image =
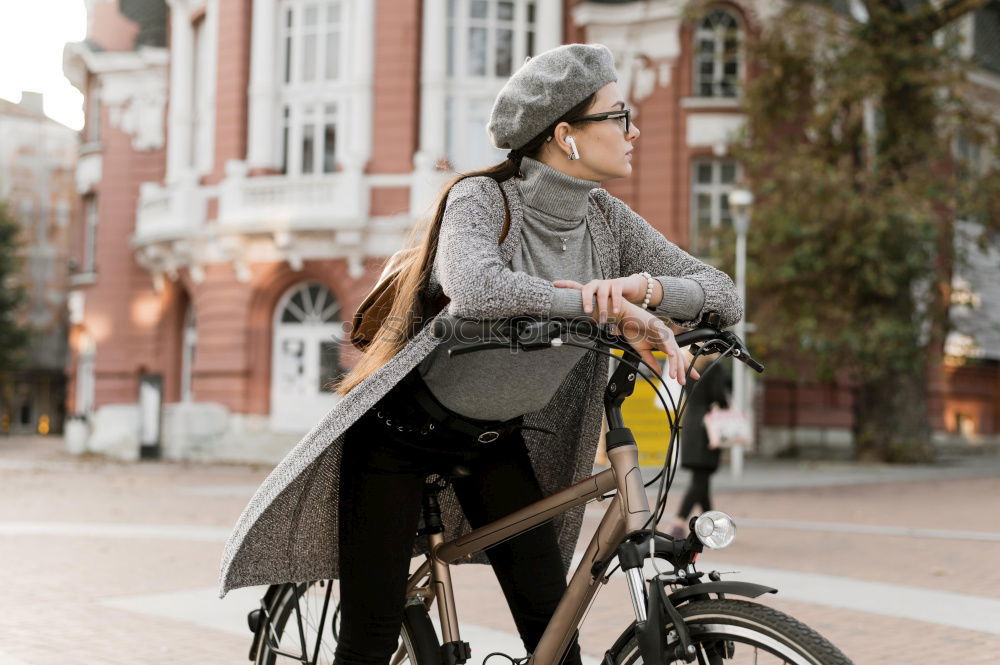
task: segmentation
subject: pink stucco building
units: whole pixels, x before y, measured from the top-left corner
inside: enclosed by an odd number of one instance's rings
[[[740,85],[752,71],[744,56],[744,39],[776,6],[763,0],[704,4],[697,12],[685,3],[548,0],[87,0],[91,19],[87,41],[66,46],[64,69],[88,99],[80,156],[81,212],[71,338],[70,410],[88,414],[88,447],[129,456],[158,441],[168,457],[263,459],[277,458],[322,416],[338,399],[323,386],[354,360],[343,328],[381,268],[450,174],[498,161],[503,155],[489,146],[484,128],[495,93],[526,56],[569,41],[602,42],[612,49],[642,136],[633,178],[609,186],[673,241],[699,252],[699,233],[730,223],[726,195],[739,175],[739,165],[725,154],[728,137],[742,125]],[[849,408],[841,403],[795,426],[840,433]],[[773,441],[785,440],[783,414],[759,409],[763,428],[777,427]],[[999,385],[987,401],[989,434],[1000,430]]]

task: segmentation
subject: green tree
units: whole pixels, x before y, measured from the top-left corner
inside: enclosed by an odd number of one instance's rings
[[[20,272],[21,260],[18,254],[20,227],[10,214],[6,204],[0,200],[0,373],[4,374],[19,367],[25,361],[30,339],[30,329],[16,320],[17,309],[26,301],[26,293],[21,285]]]
[[[953,0],[941,3],[864,0],[868,17],[861,18],[796,3],[764,27],[749,48],[755,72],[746,94],[747,128],[743,142],[734,148],[756,197],[753,226],[749,241],[751,317],[765,333],[753,341],[778,369],[790,373],[810,369],[820,381],[841,380],[853,385],[856,452],[860,458],[894,461],[926,460],[932,456],[927,387],[929,368],[941,360],[948,327],[952,271],[956,264],[954,235],[957,218],[998,219],[997,171],[972,175],[952,158],[958,137],[985,144],[989,123],[977,114],[967,89],[966,66],[949,25],[965,13],[985,4],[987,0]]]

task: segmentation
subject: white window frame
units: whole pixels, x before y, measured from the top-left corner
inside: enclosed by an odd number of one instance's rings
[[[447,90],[445,105],[445,152],[453,168],[459,171],[479,169],[502,160],[506,152],[492,148],[486,129],[490,109],[497,94],[512,73],[520,67],[529,53],[529,44],[537,53],[540,3],[547,0],[448,0],[446,36]],[[485,29],[487,37],[485,71],[482,75],[470,73],[469,34],[472,29]],[[497,75],[497,52],[496,43],[498,31],[509,29],[513,31],[510,72]],[[514,15],[510,21],[497,18],[500,3],[512,5]],[[483,3],[487,10],[485,18],[474,18],[470,16],[474,3]],[[529,22],[529,10],[534,15]],[[465,146],[459,154],[459,146]]]
[[[740,99],[742,95],[742,83],[744,71],[743,49],[745,32],[739,17],[730,11],[717,7],[709,10],[700,17],[695,27],[692,42],[692,97],[704,99]],[[722,87],[727,82],[725,67],[727,62],[725,49],[726,29],[717,24],[708,27],[706,23],[717,14],[724,15],[735,24],[736,36],[736,72],[733,79],[733,94],[724,94]],[[713,70],[711,81],[711,93],[706,95],[702,90],[703,78],[701,72],[701,64],[707,59],[702,55],[700,46],[702,40],[713,40],[713,52],[710,58]]]
[[[350,90],[350,55],[353,12],[352,2],[348,0],[282,0],[276,4],[276,20],[278,56],[275,60],[275,78],[279,89],[278,156],[281,171],[287,175],[307,177],[329,175],[339,170],[343,159],[344,140],[343,121],[346,117]],[[315,37],[314,74],[311,80],[303,80],[305,39]],[[327,77],[328,37],[335,34],[337,38],[337,53],[334,76]],[[312,125],[313,158],[309,169],[303,168],[303,148],[306,137],[306,126]],[[332,126],[334,141],[332,169],[326,158],[325,132],[327,126]],[[310,9],[317,12],[316,26],[306,26],[305,19]],[[331,21],[330,12],[333,7],[340,9],[337,22]]]
[[[741,176],[741,165],[733,158],[706,158],[699,157],[692,160],[691,169],[690,250],[693,255],[712,256],[716,250],[714,242],[700,237],[700,231],[698,197],[702,194],[707,194],[710,198],[709,228],[714,232],[726,225],[732,223],[730,211],[728,220],[724,219],[724,213],[728,206],[728,194],[734,189]],[[706,164],[711,166],[711,182],[701,184],[698,180],[699,166]],[[722,183],[723,165],[732,165],[734,169],[732,182]]]

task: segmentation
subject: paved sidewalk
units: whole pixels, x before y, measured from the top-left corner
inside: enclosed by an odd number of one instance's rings
[[[836,462],[760,459],[751,458],[746,461],[742,475],[734,477],[728,464],[723,464],[713,478],[713,489],[718,493],[730,492],[852,486],[876,484],[1000,477],[1000,457],[984,456],[965,456],[961,457],[944,457],[932,464],[910,465],[864,464]],[[680,468],[675,475],[675,488],[686,488],[690,473]],[[643,476],[649,481],[660,471],[659,467],[643,467]]]
[[[245,613],[256,604],[261,589],[238,590],[220,602],[216,597],[216,575],[223,542],[242,507],[269,469],[249,466],[164,463],[130,464],[64,455],[57,439],[0,439],[0,563],[6,592],[0,598],[0,665],[97,664],[226,665],[244,663],[250,636],[245,627]],[[740,534],[731,549],[703,554],[700,568],[739,572],[734,576],[777,587],[781,593],[761,600],[796,617],[826,635],[859,665],[997,662],[1000,646],[1000,466],[998,459],[981,458],[944,463],[935,467],[860,467],[842,464],[749,463],[742,479],[728,479],[726,470],[716,476],[716,504],[736,517]],[[481,566],[460,566],[454,570],[460,619],[478,658],[497,649],[521,654],[506,607],[490,570]],[[594,664],[632,618],[621,574],[617,574],[599,596],[585,623],[581,642],[588,662]],[[595,503],[587,509],[584,539],[596,528],[603,506]],[[687,475],[681,471],[668,506],[675,507]]]

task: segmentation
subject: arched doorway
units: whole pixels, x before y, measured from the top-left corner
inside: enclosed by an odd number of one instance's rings
[[[340,353],[343,331],[340,321],[340,307],[333,294],[327,287],[316,282],[304,282],[294,286],[279,300],[273,321],[272,367],[271,380],[271,427],[274,431],[291,432],[306,432],[331,409],[339,398],[330,386],[341,373]]]

